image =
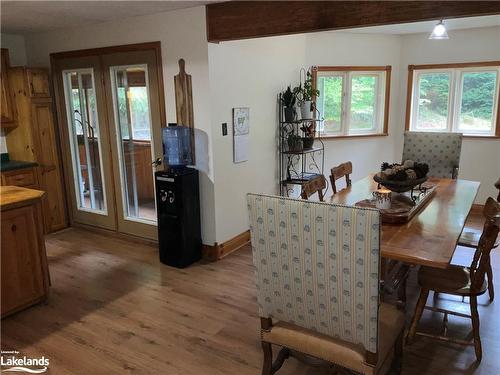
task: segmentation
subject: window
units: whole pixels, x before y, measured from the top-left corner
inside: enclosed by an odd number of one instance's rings
[[[324,121],[318,123],[318,133],[320,137],[350,136],[387,135],[388,108],[389,98],[391,66],[383,67],[317,67],[314,71],[315,86],[321,92],[316,101],[317,107]]]
[[[499,135],[498,113],[499,105],[500,62],[485,63],[415,66],[409,66],[409,91],[407,101],[407,129],[417,131],[440,131],[458,132],[471,136],[492,136]]]

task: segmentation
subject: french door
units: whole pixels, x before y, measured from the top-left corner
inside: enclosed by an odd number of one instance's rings
[[[66,169],[72,221],[153,239],[157,237],[155,196],[154,191],[154,175],[157,165],[154,161],[162,157],[161,133],[163,100],[161,92],[157,53],[153,50],[138,50],[102,54],[98,56],[54,58],[62,143]]]

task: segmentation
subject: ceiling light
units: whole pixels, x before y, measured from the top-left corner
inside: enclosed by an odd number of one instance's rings
[[[449,39],[446,29],[446,28],[442,20],[434,27],[434,28],[432,32],[429,37],[429,39],[438,40]]]

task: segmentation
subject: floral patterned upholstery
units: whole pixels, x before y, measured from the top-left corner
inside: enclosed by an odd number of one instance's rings
[[[380,227],[378,210],[358,208],[263,195],[247,194],[250,223],[252,247],[260,316],[267,317],[292,324],[356,344],[362,344],[367,351],[377,352],[379,292]]]
[[[462,133],[436,132],[417,132],[413,131],[404,133],[403,161],[410,159],[415,161],[427,163],[429,166],[429,176],[441,178],[457,178],[462,142]]]

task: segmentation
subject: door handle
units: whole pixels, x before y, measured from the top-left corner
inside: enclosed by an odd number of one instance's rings
[[[158,158],[152,162],[152,166],[155,167],[157,167],[162,164],[162,159],[160,158]]]

